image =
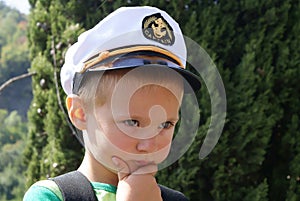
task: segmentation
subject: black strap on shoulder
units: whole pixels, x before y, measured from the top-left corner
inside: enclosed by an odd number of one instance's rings
[[[78,171],[74,171],[52,178],[51,178],[58,186],[61,190],[64,201],[97,201],[97,199],[92,186],[90,182],[83,174]]]
[[[161,192],[161,194],[163,201],[189,201],[187,197],[186,197],[180,192],[169,188],[162,185],[159,185]]]
[[[96,195],[90,182],[83,174],[78,171],[73,171],[50,179],[54,181],[58,186],[62,194],[64,201],[97,201]],[[163,201],[189,201],[182,193],[166,187],[162,185],[159,185],[161,192],[161,194]]]

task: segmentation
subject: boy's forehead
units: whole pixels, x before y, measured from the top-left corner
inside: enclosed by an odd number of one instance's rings
[[[182,76],[175,72],[175,71],[168,68],[154,67],[143,67],[131,69],[131,70],[124,73],[115,84],[114,91],[121,93],[124,91],[127,93],[131,92],[133,93],[139,90],[145,90],[149,92],[152,91],[153,93],[156,89],[163,88],[176,94],[179,92],[183,91],[183,80]]]
[[[115,91],[105,104],[108,110],[114,114],[125,116],[149,117],[150,113],[156,108],[155,112],[159,110],[161,115],[163,116],[174,119],[178,118],[178,111],[181,104],[182,98],[181,94],[176,94],[167,88],[157,85],[148,85],[132,91],[131,86],[126,86],[128,91],[121,90],[119,91]],[[94,108],[98,108],[97,106]]]
[[[141,103],[146,102],[152,100],[153,105],[158,104],[163,99],[165,103],[176,100],[177,103],[180,104],[182,99],[183,93],[183,86],[177,83],[173,83],[165,80],[164,82],[153,81],[151,82],[143,82],[146,80],[140,79],[142,80],[132,79],[128,79],[128,81],[126,84],[122,84],[122,82],[118,83],[114,88],[109,99],[109,100],[113,107],[117,105],[122,105],[122,107],[126,107],[133,106],[137,104],[142,105]]]

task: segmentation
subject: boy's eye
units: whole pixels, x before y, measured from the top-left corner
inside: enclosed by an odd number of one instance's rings
[[[174,126],[174,123],[173,123],[169,121],[162,123],[159,127],[159,129],[168,129],[173,126]]]
[[[137,127],[139,127],[139,122],[136,120],[128,119],[130,120],[125,120],[123,123],[128,126]]]

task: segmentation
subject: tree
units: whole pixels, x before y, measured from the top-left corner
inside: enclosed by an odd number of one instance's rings
[[[26,72],[29,67],[29,61],[27,47],[26,29],[27,27],[26,17],[16,10],[8,7],[2,2],[0,2],[0,87],[0,109],[0,123],[0,196],[0,200],[19,200],[22,198],[25,188],[25,183],[23,179],[23,174],[25,170],[22,161],[22,154],[25,145],[24,141],[27,133],[26,120],[26,114],[31,98],[30,80],[29,79],[16,82],[8,86],[4,89],[2,84],[7,81],[17,76]]]
[[[5,110],[0,110],[0,159],[1,157],[0,166],[0,200],[5,200],[20,199],[25,188],[24,183],[22,176],[25,168],[22,164],[22,152],[24,148],[24,139],[26,135],[27,130],[26,125],[16,111],[9,113]]]
[[[29,39],[30,47],[30,55],[33,60],[31,70],[37,73],[33,80],[33,91],[34,97],[28,114],[29,122],[29,135],[28,144],[25,151],[25,163],[28,167],[27,174],[27,186],[38,180],[59,174],[75,168],[78,166],[82,157],[82,147],[77,141],[72,128],[66,121],[67,118],[63,102],[64,96],[61,89],[57,88],[59,84],[59,69],[62,64],[65,51],[70,44],[74,43],[77,37],[83,30],[82,25],[67,18],[72,17],[77,18],[81,16],[69,11],[80,10],[74,2],[70,2],[54,0],[52,1],[37,1],[32,4],[33,11],[30,15]]]
[[[11,78],[29,72],[27,71],[30,66],[28,55],[27,40],[26,36],[27,22],[27,17],[16,10],[8,7],[2,2],[0,2],[0,17],[1,15],[0,24],[0,85]],[[30,83],[31,85],[30,79],[25,79],[17,82],[9,86],[4,90],[0,92],[0,107],[8,110],[9,111],[17,110],[24,120],[26,119],[26,115],[30,102],[32,98],[31,88]]]

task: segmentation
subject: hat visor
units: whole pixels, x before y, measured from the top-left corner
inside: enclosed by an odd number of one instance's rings
[[[158,64],[144,64],[146,65],[128,66],[121,66],[110,68],[100,68],[90,69],[84,73],[91,73],[97,71],[102,71],[100,72],[107,71],[111,71],[123,69],[145,68],[149,68],[149,69],[154,67],[159,68],[166,68],[171,69],[175,71],[181,75],[184,79],[184,92],[187,93],[196,93],[201,87],[201,83],[199,77],[189,71],[178,66],[170,66]]]

